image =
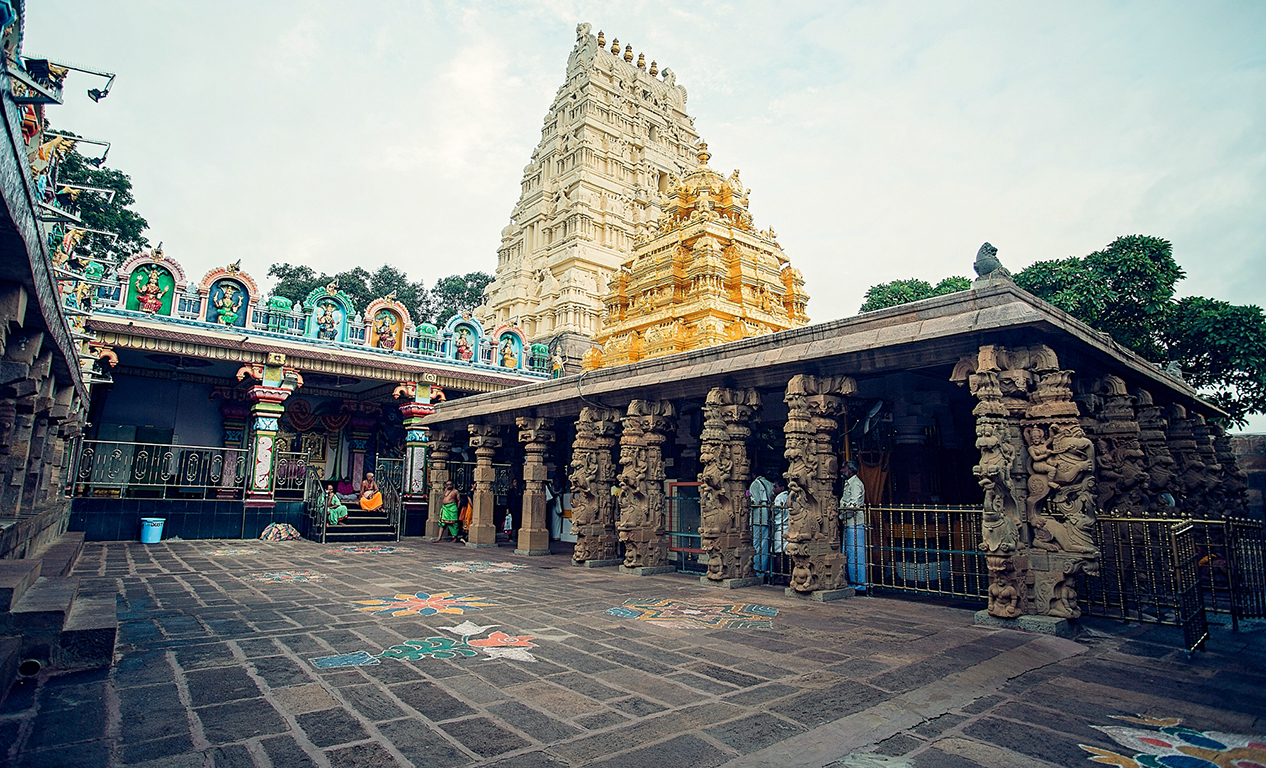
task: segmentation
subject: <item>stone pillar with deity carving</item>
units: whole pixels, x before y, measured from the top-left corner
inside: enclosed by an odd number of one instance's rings
[[[572,531],[577,538],[573,554],[573,564],[594,567],[618,565],[618,539],[615,528],[616,504],[612,492],[616,471],[612,450],[616,444],[621,414],[615,410],[585,405],[575,423],[576,435],[573,445],[569,479],[572,496]]]
[[[788,516],[785,551],[794,561],[787,596],[810,596],[821,601],[850,596],[853,590],[845,588],[845,557],[842,552],[835,485],[838,478],[838,457],[833,443],[838,424],[835,418],[845,407],[846,396],[856,392],[856,383],[850,377],[830,377],[803,374],[792,377],[787,386],[784,399],[788,407],[788,418],[784,428],[786,443],[784,456],[787,460]]]
[[[517,533],[516,555],[550,555],[545,490],[548,473],[546,454],[555,436],[552,419],[527,417],[519,417],[516,421],[519,442],[523,444],[525,453],[523,473],[524,487],[522,502],[522,528]]]
[[[1192,431],[1201,465],[1201,495],[1204,514],[1212,518],[1219,518],[1223,517],[1221,484],[1223,473],[1213,441],[1214,426],[1208,423],[1203,415],[1192,413]]]
[[[426,502],[426,457],[427,433],[421,422],[425,417],[434,413],[429,384],[410,381],[401,383],[395,390],[395,398],[404,400],[399,409],[403,417],[406,441],[405,460],[402,493],[402,505],[406,512],[419,511]]]
[[[1168,423],[1164,415],[1164,407],[1155,403],[1149,390],[1139,389],[1135,392],[1136,402],[1136,412],[1140,428],[1139,443],[1144,455],[1148,505],[1147,511],[1151,516],[1168,518],[1176,514],[1176,498],[1177,466],[1167,439]]]
[[[1098,478],[1096,504],[1102,514],[1117,516],[1143,516],[1151,505],[1148,496],[1146,457],[1140,442],[1141,432],[1134,405],[1136,398],[1129,394],[1124,380],[1114,375],[1106,375],[1099,382],[1100,405],[1093,419],[1086,421],[1096,441],[1096,458]]]
[[[429,430],[427,445],[429,446],[428,513],[426,524],[425,537],[431,540],[438,540],[440,534],[439,527],[439,516],[444,494],[444,487],[450,478],[448,464],[454,435],[448,430]]]
[[[1195,430],[1196,420],[1182,405],[1172,404],[1165,410],[1168,421],[1167,441],[1170,451],[1176,463],[1176,474],[1174,486],[1177,498],[1178,509],[1183,516],[1204,517],[1208,513],[1206,496],[1209,474],[1198,446]]]
[[[1211,425],[1213,443],[1220,470],[1219,484],[1217,490],[1217,503],[1221,516],[1229,518],[1243,518],[1248,516],[1248,474],[1239,467],[1238,460],[1225,429],[1220,424]]]
[[[248,443],[251,450],[251,464],[245,503],[247,507],[270,507],[274,505],[273,491],[274,445],[286,399],[303,385],[302,376],[297,370],[284,365],[286,358],[284,354],[270,352],[267,363],[243,366],[236,375],[239,381],[250,378],[260,383],[247,389],[247,398],[251,404]]]
[[[704,408],[705,417],[699,459],[702,469],[698,476],[701,514],[701,547],[708,554],[707,573],[700,578],[702,584],[735,588],[762,583],[753,570],[754,548],[752,544],[750,505],[747,490],[750,480],[750,461],[747,442],[751,432],[751,421],[761,406],[759,394],[753,389],[712,388],[707,395]]]
[[[676,425],[676,408],[671,401],[634,400],[629,404],[620,440],[619,507],[618,531],[620,540],[625,544],[625,557],[620,572],[645,575],[675,571],[675,567],[667,563],[668,539],[665,529],[666,518],[664,484],[666,478],[663,452],[665,443],[672,438]]]
[[[466,546],[479,548],[496,546],[496,531],[494,521],[494,490],[495,470],[493,462],[497,449],[502,446],[499,427],[491,425],[473,424],[468,426],[470,447],[475,451],[476,465],[473,475],[472,503],[473,509],[471,523]]]

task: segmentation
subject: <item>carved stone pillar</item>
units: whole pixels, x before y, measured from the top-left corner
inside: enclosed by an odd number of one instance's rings
[[[838,476],[838,458],[832,441],[838,425],[834,417],[844,408],[846,395],[856,392],[856,384],[851,378],[797,375],[788,382],[784,399],[788,406],[788,419],[784,427],[786,446],[784,455],[790,466],[785,473],[788,489],[788,521],[785,536],[785,551],[794,561],[787,595],[811,595],[823,600],[849,596],[853,592],[845,588],[845,557],[842,553],[835,486]]]
[[[525,555],[550,555],[545,492],[548,470],[545,462],[548,449],[555,437],[552,419],[520,417],[515,420],[519,430],[518,439],[524,445],[525,457],[523,473],[524,487],[522,502],[522,529],[518,532],[516,554]]]
[[[496,476],[493,462],[497,449],[502,446],[502,440],[499,436],[499,426],[472,424],[467,427],[470,435],[469,444],[476,454],[476,465],[473,475],[472,503],[473,511],[467,546],[479,548],[496,546],[496,531],[494,521],[494,501],[493,484]]]
[[[1205,496],[1207,472],[1198,448],[1194,430],[1195,419],[1189,417],[1184,407],[1174,403],[1167,410],[1168,424],[1167,439],[1170,451],[1176,463],[1176,480],[1173,488],[1177,491],[1179,511],[1185,516],[1202,517],[1207,513]]]
[[[1136,394],[1136,408],[1140,428],[1139,439],[1140,446],[1143,451],[1147,476],[1148,514],[1159,517],[1172,517],[1176,511],[1176,462],[1169,448],[1167,437],[1168,423],[1163,414],[1163,407],[1154,403],[1153,397],[1148,390],[1139,389]]]
[[[17,516],[24,506],[23,495],[40,392],[50,372],[52,359],[51,352],[41,354],[45,333],[36,331],[12,334],[7,337],[3,357],[0,361],[0,517]],[[21,317],[14,317],[10,322],[21,323]]]
[[[642,575],[676,571],[667,561],[668,538],[665,534],[664,462],[663,446],[675,430],[676,411],[672,402],[635,400],[630,403],[623,425],[620,459],[622,469],[617,478],[620,490],[618,531],[620,540],[625,543],[625,557],[620,572]]]
[[[1237,458],[1224,428],[1219,425],[1212,425],[1213,443],[1221,470],[1218,491],[1218,501],[1223,517],[1248,517],[1248,475],[1239,467]]]
[[[1096,501],[1099,510],[1107,515],[1140,517],[1144,515],[1151,504],[1149,499],[1145,455],[1140,443],[1140,428],[1134,406],[1135,398],[1129,394],[1123,379],[1109,374],[1100,380],[1099,386],[1103,399],[1103,405],[1093,422],[1093,430],[1096,438],[1098,482]]]
[[[1213,518],[1222,518],[1224,513],[1221,503],[1223,497],[1221,486],[1223,471],[1218,459],[1213,440],[1214,427],[1206,422],[1202,415],[1192,414],[1192,431],[1201,465],[1201,493],[1203,512],[1206,516]]]
[[[569,476],[572,498],[572,531],[577,537],[572,564],[593,567],[618,565],[618,539],[615,528],[616,504],[611,491],[616,479],[616,469],[612,454],[620,421],[620,414],[617,410],[584,406],[575,424],[576,430]]]
[[[701,546],[708,554],[707,572],[700,583],[736,588],[762,583],[753,570],[754,551],[750,520],[750,500],[746,494],[750,480],[750,463],[747,446],[751,431],[750,422],[761,406],[759,394],[753,389],[742,390],[714,388],[707,395],[704,409],[705,417],[699,458],[702,468],[698,476],[700,495],[701,522],[700,526]]]
[[[429,430],[429,470],[428,487],[429,492],[428,511],[425,533],[426,539],[439,540],[439,516],[444,494],[444,487],[449,479],[448,465],[452,443],[454,437],[451,432],[444,430]]]
[[[956,367],[951,380],[968,383],[979,402],[973,412],[977,419],[977,445],[982,457],[973,470],[984,492],[981,545],[990,574],[989,615],[1010,620],[1028,613],[1070,619],[1079,615],[1074,584],[1078,573],[1097,574],[1098,552],[1091,537],[1096,518],[1095,493],[1095,445],[1085,434],[1070,385],[1073,371],[1061,370],[1054,351],[1042,345],[1013,349],[990,345],[981,347],[975,359],[965,357]]]

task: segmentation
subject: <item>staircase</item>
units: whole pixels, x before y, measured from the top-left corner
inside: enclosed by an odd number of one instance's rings
[[[108,666],[112,663],[118,624],[115,596],[89,596],[80,594],[80,578],[69,576],[83,548],[84,533],[76,532],[65,534],[39,557],[14,560],[0,560],[0,701],[4,698],[17,673],[18,661],[36,658],[43,666],[62,669]]]
[[[349,514],[340,525],[327,525],[325,529],[325,543],[338,543],[362,541],[392,541],[396,540],[395,529],[387,515],[380,511],[367,512],[358,508],[349,508]]]

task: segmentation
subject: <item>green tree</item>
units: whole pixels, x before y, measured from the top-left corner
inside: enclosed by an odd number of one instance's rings
[[[118,237],[113,246],[114,251],[123,256],[130,255],[149,245],[149,241],[143,234],[148,228],[148,222],[129,207],[135,203],[130,176],[121,171],[111,168],[92,167],[78,151],[72,151],[63,158],[57,172],[57,183],[62,184],[74,184],[114,190],[113,198],[107,201],[107,195],[99,192],[79,191],[69,203],[87,228],[116,233]],[[91,249],[99,255],[105,253],[104,241],[91,234],[82,243],[77,252],[86,256],[89,246],[102,245]]]
[[[915,279],[898,280],[873,286],[867,290],[865,302],[859,311],[867,312],[969,289],[972,281],[965,277],[954,276],[946,278],[935,286],[923,280]]]
[[[483,272],[473,272],[463,275],[454,275],[437,280],[432,291],[435,315],[435,325],[441,326],[457,313],[472,310],[483,302],[483,293],[488,284],[493,280],[493,276]]]
[[[1159,363],[1177,362],[1190,382],[1229,414],[1231,423],[1245,425],[1248,415],[1266,412],[1266,320],[1261,309],[1196,296],[1175,300],[1177,282],[1185,276],[1172,255],[1172,245],[1164,239],[1141,235],[1121,236],[1101,250],[1087,256],[1037,262],[1015,275],[1017,284],[1146,357]],[[877,285],[868,290],[863,312],[926,298],[931,285],[918,279]]]

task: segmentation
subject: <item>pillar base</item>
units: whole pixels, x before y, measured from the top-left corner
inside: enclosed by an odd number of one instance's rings
[[[1013,619],[1001,618],[990,615],[987,610],[979,610],[974,617],[974,625],[979,626],[1017,630],[1052,635],[1065,638],[1072,638],[1076,633],[1075,626],[1067,619],[1041,615],[1023,615]]]
[[[539,550],[531,550],[515,549],[513,554],[525,556],[544,556],[552,554],[549,549]]]
[[[609,560],[598,560],[572,561],[572,566],[591,568],[619,566],[624,561],[617,559],[611,559]]]
[[[840,589],[828,590],[819,590],[807,593],[799,592],[787,586],[784,593],[786,597],[790,597],[821,602],[831,601],[848,598],[855,596],[855,590],[851,587],[845,587]]]
[[[714,580],[710,579],[706,576],[701,576],[700,581],[701,585],[710,587],[726,589],[735,589],[761,585],[764,580],[760,577],[732,578],[720,580]]]
[[[641,576],[647,576],[668,573],[676,573],[676,566],[657,566],[627,567],[621,564],[618,571],[622,574]]]
[[[468,541],[465,542],[465,546],[471,548],[494,548],[498,546],[497,544],[493,543],[488,543]]]

